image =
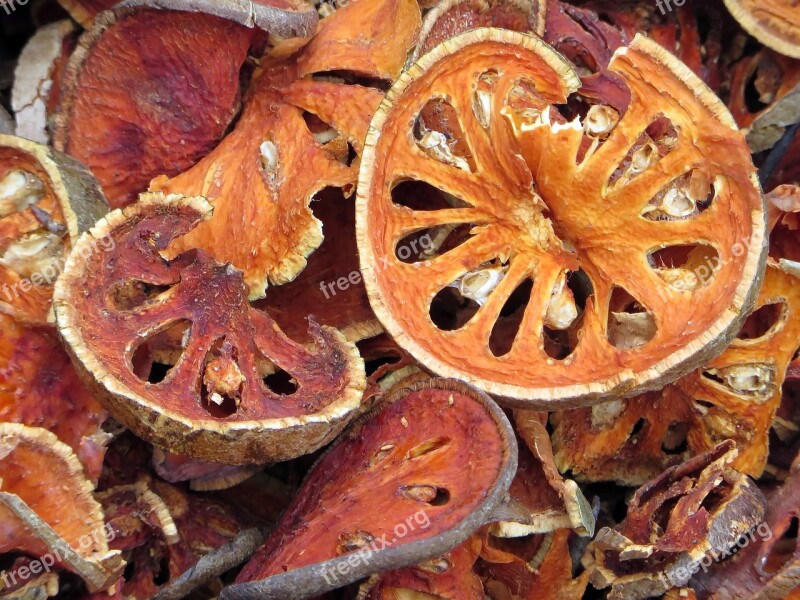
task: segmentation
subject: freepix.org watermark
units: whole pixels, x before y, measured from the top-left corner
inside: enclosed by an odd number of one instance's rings
[[[45,573],[50,573],[52,567],[56,567],[62,563],[64,559],[56,549],[28,563],[10,571],[0,571],[0,576],[6,589],[23,584],[32,577]],[[82,535],[77,542],[77,546],[73,550],[85,551],[93,546],[97,546],[103,539],[107,543],[115,540],[116,532],[109,524],[105,524],[103,527],[89,534]]]
[[[352,570],[362,564],[368,565],[375,553],[381,550],[388,548],[417,529],[427,529],[431,523],[430,519],[425,510],[421,509],[394,527],[391,533],[387,533],[378,538],[373,539],[361,549],[347,556],[346,561],[340,561],[335,568],[331,567],[323,571],[322,575],[327,584],[335,584],[339,578],[345,576]]]
[[[662,15],[666,15],[667,13],[672,11],[676,7],[680,7],[684,5],[687,0],[656,0],[656,5],[660,11]]]
[[[4,10],[6,15],[9,15],[20,7],[28,4],[29,0],[0,0],[0,6]]]

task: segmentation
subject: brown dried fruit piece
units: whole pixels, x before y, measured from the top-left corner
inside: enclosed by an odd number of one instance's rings
[[[105,453],[105,446],[110,436],[101,429],[107,415],[86,386],[80,380],[55,331],[48,327],[33,327],[19,323],[9,316],[0,315],[0,422],[17,422],[30,426],[48,429],[73,450],[80,461],[88,478],[95,483],[99,478]]]
[[[699,600],[737,600],[744,597],[754,600],[796,600],[800,594],[800,549],[797,538],[797,530],[800,514],[798,503],[800,496],[800,461],[796,461],[788,480],[778,487],[767,489],[768,508],[764,519],[757,527],[741,540],[735,556],[714,563],[711,568],[697,574],[692,584]]]
[[[800,6],[793,0],[725,0],[725,4],[731,13],[747,32],[754,36],[765,45],[783,54],[796,58],[800,58]]]
[[[493,600],[525,600],[530,599],[553,600],[582,600],[589,584],[589,571],[578,572],[570,546],[575,536],[568,530],[562,529],[545,535],[536,535],[518,540],[501,540],[484,534],[480,559],[476,566],[476,571],[482,578],[487,596]]]
[[[746,57],[734,66],[732,70],[731,90],[728,105],[739,126],[746,132],[748,143],[755,154],[773,147],[784,135],[788,127],[800,120],[800,66],[796,61],[767,49],[762,49],[758,53]]]
[[[144,194],[136,204],[110,214],[79,240],[56,287],[54,306],[59,329],[80,372],[96,386],[111,414],[138,435],[173,452],[197,459],[232,464],[259,464],[295,457],[312,451],[331,440],[341,430],[358,407],[365,386],[363,364],[355,348],[336,331],[311,323],[313,345],[307,348],[288,339],[267,315],[250,307],[242,274],[229,265],[220,265],[202,250],[191,250],[168,262],[159,254],[176,237],[211,215],[211,207],[204,199]],[[101,253],[91,249],[100,238],[113,240],[115,250]]]
[[[230,488],[250,478],[263,468],[259,465],[253,466],[236,466],[205,462],[164,451],[160,448],[154,446],[152,464],[156,473],[164,480],[173,483],[189,481],[190,489],[197,491],[215,491]]]
[[[570,471],[581,481],[615,481],[624,485],[639,485],[658,474],[664,469],[711,448],[722,440],[731,439],[736,442],[739,453],[733,465],[737,470],[755,477],[762,475],[767,460],[770,428],[781,401],[781,389],[789,364],[797,350],[800,337],[800,280],[772,264],[768,269],[756,306],[739,336],[723,354],[700,369],[667,386],[659,392],[651,392],[626,401],[616,400],[577,410],[552,414],[553,442],[560,471]]]
[[[355,423],[312,468],[296,496],[262,550],[245,567],[234,584],[220,595],[225,600],[256,597],[288,600],[311,597],[380,571],[400,568],[439,556],[463,542],[486,521],[505,495],[516,468],[516,445],[511,427],[501,410],[485,395],[456,381],[434,380],[402,389]]]
[[[747,146],[726,109],[695,76],[658,46],[642,37],[618,52],[610,67],[630,87],[631,103],[623,116],[600,105],[582,121],[564,123],[554,107],[579,86],[578,78],[562,58],[542,42],[514,32],[484,29],[447,40],[402,76],[373,120],[361,168],[357,207],[357,229],[362,271],[372,306],[389,334],[415,358],[439,375],[455,376],[525,407],[568,407],[659,388],[721,352],[740,327],[757,294],[765,260],[763,203]],[[454,108],[458,124],[444,132],[417,127],[417,117],[429,101],[444,102]],[[693,258],[712,248],[721,265],[708,282],[692,276]],[[400,250],[423,231],[435,239],[437,251],[410,256]],[[680,277],[682,292],[671,293]]]
[[[200,13],[132,7],[105,12],[82,37],[66,68],[53,134],[54,146],[86,164],[99,180],[113,209],[134,201],[139,193],[145,191],[152,178],[165,173],[173,175],[185,170],[207,154],[222,138],[240,107],[240,70],[246,58],[253,31],[233,21]]]
[[[730,465],[736,453],[733,443],[729,441],[676,467],[672,467],[637,490],[630,502],[625,520],[614,529],[603,528],[589,547],[583,561],[586,568],[591,571],[591,584],[599,589],[611,587],[608,598],[612,600],[647,598],[662,594],[671,588],[685,585],[706,555],[724,553],[734,546],[739,538],[763,521],[767,499],[748,477],[737,472]]]
[[[547,5],[545,0],[444,0],[425,15],[416,48],[410,62],[415,62],[423,55],[445,40],[470,30],[483,27],[493,27],[522,32],[533,32],[540,36],[544,34],[545,26],[545,16]]]
[[[51,304],[52,286],[75,239],[106,213],[108,208],[96,181],[84,167],[69,157],[42,145],[14,136],[0,135],[0,310],[23,322],[44,323]]]
[[[489,530],[491,534],[500,537],[521,537],[534,534],[545,533],[564,528],[575,530],[579,535],[591,537],[594,533],[595,521],[591,507],[575,482],[560,475],[555,464],[549,435],[546,428],[547,414],[530,411],[515,411],[514,416],[515,430],[521,439],[518,470],[509,492],[519,514],[513,518],[493,524]]]
[[[100,506],[92,496],[93,486],[85,477],[79,462],[68,446],[58,441],[53,434],[43,429],[3,422],[0,426],[0,525],[0,554],[19,550],[29,555],[50,559],[50,567],[70,570],[82,578],[90,590],[94,591],[106,588],[118,578],[124,565],[119,552],[109,550],[107,535]],[[14,573],[5,573],[4,582],[13,581]]]
[[[479,536],[475,535],[462,544],[445,554],[415,566],[386,572],[376,576],[362,585],[357,600],[463,600],[483,598],[484,594],[482,582],[472,570],[479,555],[482,543]]]

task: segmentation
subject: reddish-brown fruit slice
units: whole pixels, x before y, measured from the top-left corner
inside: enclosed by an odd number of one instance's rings
[[[590,537],[594,534],[595,520],[591,507],[575,482],[560,475],[555,464],[549,435],[546,428],[547,414],[528,411],[515,411],[514,416],[515,430],[521,439],[518,470],[509,491],[521,517],[493,524],[489,530],[492,535],[500,537],[521,537],[534,534],[545,533],[564,528],[572,529],[580,535]]]
[[[227,588],[220,597],[229,600],[253,597],[283,599],[307,598],[334,589],[373,573],[418,564],[451,550],[487,521],[507,491],[516,467],[516,445],[510,425],[500,409],[485,395],[455,381],[435,380],[403,389],[359,420],[314,466],[262,550],[245,567],[236,580],[240,584]]]
[[[228,464],[260,464],[295,457],[312,451],[331,440],[355,413],[365,386],[363,364],[355,348],[336,331],[311,323],[313,344],[307,348],[288,339],[269,316],[249,306],[242,274],[229,265],[221,265],[202,250],[189,251],[168,262],[160,254],[174,238],[187,232],[198,222],[210,217],[211,208],[204,199],[154,194],[145,194],[131,207],[113,212],[79,240],[56,287],[54,306],[59,329],[78,369],[98,390],[112,415],[143,438],[181,455]],[[99,240],[112,240],[114,250],[98,250]]]
[[[119,552],[109,550],[106,530],[100,505],[92,497],[93,486],[85,477],[79,462],[68,446],[62,443],[51,433],[43,429],[4,422],[0,427],[0,537],[0,554],[19,550],[33,556],[51,559],[49,567],[66,569],[78,574],[92,591],[104,589],[118,578],[124,565]],[[43,563],[37,567],[41,573]]]
[[[306,267],[294,280],[286,284],[268,289],[266,299],[255,303],[256,307],[268,313],[291,339],[302,340],[307,337],[309,315],[319,323],[338,329],[351,341],[358,341],[378,334],[383,330],[371,309],[360,272],[355,234],[355,210],[353,198],[345,198],[341,190],[330,187],[316,196],[311,205],[315,217],[319,219],[325,236],[319,248],[308,257]]]
[[[79,234],[87,229],[109,209],[96,180],[82,165],[69,157],[48,147],[14,136],[0,135],[0,311],[24,322],[42,323],[46,321],[51,302],[52,286],[62,269],[65,258]]]
[[[152,464],[156,473],[164,480],[173,483],[190,481],[190,489],[197,491],[215,491],[227,489],[233,487],[255,475],[263,467],[259,466],[236,466],[205,462],[164,451],[160,448],[154,446]]]
[[[747,31],[765,45],[783,54],[796,58],[800,58],[800,6],[793,0],[725,0],[725,4],[731,13],[742,26]]]
[[[778,487],[767,490],[768,507],[764,519],[747,536],[743,537],[734,557],[716,562],[709,568],[697,573],[692,583],[699,600],[737,600],[741,598],[749,598],[761,600],[796,600],[800,595],[800,545],[798,545],[797,530],[800,514],[798,503],[800,496],[800,461],[796,461],[788,480]]]
[[[382,334],[375,337],[363,340],[357,344],[360,354],[365,362],[365,369],[367,376],[367,385],[362,402],[362,410],[368,410],[374,403],[391,394],[396,385],[402,385],[401,382],[407,380],[420,381],[429,377],[419,369],[413,358],[401,348],[387,334]]]
[[[533,599],[550,600],[582,600],[589,584],[589,572],[585,571],[573,576],[573,559],[570,546],[576,536],[568,530],[562,529],[549,534],[529,536],[523,540],[500,540],[485,533],[480,558],[475,571],[481,576],[488,597],[499,600]]]
[[[445,40],[467,31],[483,27],[493,27],[521,32],[533,32],[542,37],[545,30],[545,14],[547,6],[545,0],[444,0],[425,15],[419,37],[411,62],[415,62],[423,55]]]
[[[465,542],[442,556],[434,558],[419,565],[391,571],[378,575],[361,586],[359,600],[462,600],[484,598],[483,584],[473,570],[474,565],[479,555],[482,543],[479,536],[474,535]]]
[[[318,31],[298,62],[300,76],[329,72],[346,71],[365,77],[391,81],[398,77],[405,63],[408,52],[416,41],[421,21],[420,9],[416,0],[353,0],[322,21]]]
[[[726,109],[695,76],[658,46],[642,37],[618,52],[610,67],[630,88],[631,104],[623,116],[602,105],[582,121],[564,123],[554,108],[579,86],[578,78],[561,57],[542,42],[511,31],[476,30],[443,43],[402,76],[373,120],[361,168],[357,206],[357,230],[362,271],[372,306],[389,334],[415,358],[439,375],[455,376],[525,407],[568,407],[660,387],[699,366],[727,346],[752,306],[763,274],[765,220],[761,195],[747,146]],[[443,98],[456,111],[458,128],[437,131],[418,126],[421,109]],[[704,251],[717,256],[720,266],[709,281],[692,278],[691,261]],[[406,244],[424,231],[437,240],[436,252],[410,253]],[[664,82],[657,91],[649,81]]]
[[[746,57],[733,67],[730,97],[728,104],[734,117],[741,128],[746,131],[748,143],[755,154],[773,147],[784,135],[788,127],[800,120],[800,64],[796,61],[769,50],[763,49],[754,55]]]
[[[666,471],[637,490],[630,502],[625,520],[614,529],[602,528],[583,557],[584,566],[591,571],[591,584],[599,589],[612,588],[608,597],[612,600],[658,596],[673,587],[685,585],[699,568],[700,561],[710,552],[723,553],[734,547],[739,538],[763,521],[767,499],[748,477],[737,472],[730,465],[736,453],[732,442],[725,442],[714,449]]]
[[[204,248],[220,262],[229,262],[244,273],[251,299],[263,298],[268,284],[284,284],[295,278],[307,265],[306,257],[323,242],[322,225],[308,206],[317,193],[328,187],[341,188],[350,196],[357,177],[357,166],[350,164],[348,143],[361,146],[366,129],[364,114],[372,114],[383,96],[377,91],[357,85],[341,85],[325,82],[298,82],[287,90],[290,99],[308,106],[307,111],[342,132],[333,139],[315,137],[301,108],[285,101],[281,91],[274,89],[273,75],[280,67],[264,70],[252,85],[243,114],[236,127],[217,148],[191,169],[172,179],[160,178],[152,183],[152,189],[169,193],[204,196],[214,207],[213,217],[173,243],[169,250],[171,257],[189,248]],[[294,328],[302,326],[306,313],[293,319]],[[343,146],[344,155],[335,151]]]
[[[55,331],[48,327],[41,328],[24,325],[5,315],[0,315],[0,409],[0,422],[17,422],[30,426],[48,429],[73,450],[80,461],[87,476],[94,483],[99,479],[109,435],[101,429],[107,415],[91,393],[80,380]]]
[[[737,470],[755,477],[762,475],[767,460],[770,428],[781,401],[781,389],[788,367],[800,343],[800,280],[774,265],[769,267],[755,308],[739,336],[723,354],[700,369],[667,386],[663,390],[642,395],[627,401],[617,400],[587,408],[552,414],[553,440],[559,470],[572,472],[580,481],[615,481],[624,485],[639,485],[661,473],[664,469],[711,448],[722,440],[733,439],[736,443],[739,453],[733,465]]]
[[[133,202],[138,194],[146,190],[151,179],[162,174],[175,175],[190,167],[218,144],[240,107],[240,70],[246,58],[253,31],[235,22],[207,14],[146,8],[126,8],[104,13],[82,37],[66,68],[53,137],[55,147],[85,163],[98,178],[113,209]]]
[[[43,144],[49,143],[49,119],[55,107],[52,99],[57,98],[60,88],[60,79],[70,54],[76,44],[78,35],[74,24],[68,19],[42,26],[29,40],[18,59],[14,74],[14,82],[12,92],[12,106],[16,121],[15,133],[19,136]]]

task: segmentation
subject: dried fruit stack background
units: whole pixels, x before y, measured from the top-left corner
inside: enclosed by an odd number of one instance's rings
[[[172,0],[0,0],[0,599],[324,598],[361,600],[800,599],[800,6],[790,0]]]

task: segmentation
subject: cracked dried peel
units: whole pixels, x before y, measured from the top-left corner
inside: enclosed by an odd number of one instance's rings
[[[109,550],[102,509],[92,496],[93,486],[85,477],[79,462],[68,446],[62,443],[51,433],[41,428],[3,422],[0,426],[0,552],[22,551],[33,556],[55,555],[59,557],[58,566],[78,574],[92,591],[103,589],[119,578],[124,564],[118,551]]]
[[[565,124],[553,108],[579,87],[579,80],[563,59],[541,41],[517,33],[488,29],[474,31],[444,42],[403,75],[390,92],[373,121],[361,167],[357,206],[357,228],[362,270],[373,308],[388,332],[419,361],[441,375],[454,376],[524,406],[567,407],[658,388],[703,364],[726,346],[753,305],[764,266],[765,214],[747,145],[722,103],[684,66],[643,36],[617,52],[609,67],[630,87],[631,103],[610,135],[578,159],[585,135],[580,121]],[[436,295],[466,273],[474,273],[501,264],[507,271],[470,320],[447,327],[434,323],[431,307]],[[441,99],[453,106],[461,127],[444,133],[462,132],[467,150],[451,147],[471,168],[465,169],[424,153],[414,135],[418,115],[430,99]],[[689,244],[713,248],[721,264],[707,284],[675,293],[648,260],[665,249]],[[642,213],[658,193],[695,172],[714,189],[710,204],[684,220],[645,219]],[[417,232],[456,226],[469,232],[454,249],[441,245],[439,255],[408,262],[395,253],[400,241]],[[504,354],[491,350],[491,337],[508,299],[526,282],[533,288],[517,334]],[[451,207],[407,205],[420,197],[397,200],[393,194],[399,183],[419,180],[441,191]],[[576,340],[568,356],[550,354],[551,334],[542,326],[549,312],[551,323],[566,319]],[[557,284],[564,273],[581,273],[592,289],[583,307],[576,297],[577,287],[557,296]],[[487,91],[492,99],[488,114],[479,100]],[[659,120],[662,116],[674,124],[675,138]],[[580,318],[569,319],[573,303],[579,304]],[[630,300],[611,307],[619,292]]]
[[[114,211],[79,240],[56,287],[54,306],[59,330],[80,373],[97,390],[110,413],[143,438],[179,454],[203,460],[233,464],[261,464],[305,454],[328,442],[340,431],[358,408],[365,385],[363,363],[354,347],[336,331],[310,323],[313,344],[306,347],[290,340],[267,315],[250,307],[242,274],[229,265],[221,265],[202,250],[191,250],[167,262],[160,254],[173,238],[190,230],[195,224],[210,217],[211,207],[204,199],[150,193],[128,209]],[[97,241],[113,239],[114,250],[98,251]],[[153,364],[164,363],[169,372],[156,377]]]

